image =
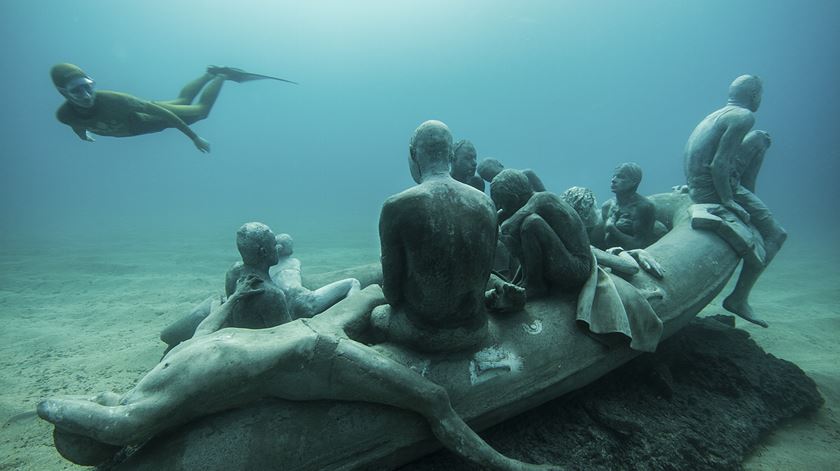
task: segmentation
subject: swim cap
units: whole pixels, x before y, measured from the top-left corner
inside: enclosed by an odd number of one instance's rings
[[[76,65],[68,63],[55,64],[51,69],[50,74],[55,87],[60,88],[65,88],[70,81],[80,78],[87,77],[86,73]]]

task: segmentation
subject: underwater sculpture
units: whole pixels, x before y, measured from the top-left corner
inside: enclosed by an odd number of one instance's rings
[[[476,170],[479,176],[484,180],[489,183],[505,168],[499,160],[491,158],[486,158],[479,163]],[[529,169],[523,169],[522,171],[528,179],[534,192],[545,191],[546,189],[543,183],[533,170]]]
[[[236,234],[236,244],[242,260],[231,267],[226,274],[226,296],[221,298],[212,296],[196,306],[190,313],[172,324],[162,331],[160,337],[168,346],[168,351],[189,338],[200,328],[204,334],[209,333],[224,327],[259,328],[273,327],[292,320],[286,294],[270,277],[269,268],[280,261],[275,235],[267,225],[252,221],[240,227]],[[234,295],[239,280],[250,275],[260,281],[259,291],[253,293],[246,299]]]
[[[468,140],[460,140],[455,144],[451,159],[451,167],[450,176],[457,181],[471,186],[483,192],[484,190],[484,181],[476,174],[477,162],[477,152],[473,143]]]
[[[759,78],[751,75],[741,75],[730,84],[728,103],[722,108],[706,116],[695,128],[689,137],[685,149],[685,171],[689,195],[694,202],[719,204],[756,228],[763,238],[765,253],[759,258],[746,258],[734,290],[723,302],[724,308],[748,321],[764,327],[768,326],[766,322],[757,317],[749,303],[749,295],[756,281],[781,248],[788,234],[775,219],[767,207],[748,186],[754,190],[756,177],[765,153],[770,144],[769,135],[755,134],[749,140],[744,141],[755,121],[753,113],[757,111],[761,102],[763,85]]]
[[[358,294],[344,300],[322,315],[267,329],[224,329],[208,335],[197,333],[196,337],[174,349],[130,391],[123,395],[103,393],[91,398],[49,399],[38,404],[38,416],[55,424],[62,432],[93,438],[89,446],[120,445],[140,443],[161,432],[201,416],[265,398],[311,401],[320,399],[373,402],[413,411],[426,418],[435,436],[451,450],[489,469],[501,470],[560,469],[549,466],[530,465],[507,458],[492,449],[460,419],[451,406],[445,389],[405,366],[352,339],[367,327],[371,310],[386,300],[378,286],[370,286]],[[251,289],[241,282],[237,291]],[[249,275],[245,280],[258,281],[255,276]]]
[[[662,277],[640,269],[622,285],[654,318],[614,315],[626,299],[599,295],[617,279],[596,269],[593,263],[579,293],[552,292],[502,316],[489,316],[482,310],[487,279],[495,241],[495,214],[487,218],[487,197],[451,179],[444,163],[451,148],[451,135],[441,122],[427,122],[415,131],[409,154],[414,175],[422,175],[421,184],[388,200],[402,203],[416,217],[401,220],[416,230],[405,237],[385,218],[382,269],[365,265],[353,279],[373,279],[378,273],[395,275],[401,289],[424,289],[427,281],[432,293],[468,301],[466,314],[484,325],[479,341],[473,337],[443,336],[425,352],[404,343],[373,343],[378,336],[376,316],[389,294],[373,286],[348,298],[321,315],[266,329],[226,329],[193,338],[172,350],[135,388],[123,396],[107,393],[92,397],[51,398],[39,403],[38,415],[55,424],[55,444],[62,455],[78,463],[92,464],[106,461],[122,444],[148,441],[111,468],[120,470],[165,469],[269,469],[281,462],[285,469],[395,468],[444,444],[490,468],[513,469],[530,466],[498,455],[469,430],[482,429],[584,385],[638,355],[683,326],[722,290],[741,258],[761,245],[744,223],[717,205],[692,205],[688,195],[677,192],[650,197],[658,217],[671,231],[648,249],[650,257],[660,262]],[[417,257],[426,249],[427,276],[433,268],[456,272],[461,264],[436,256],[447,251],[452,243],[481,239],[482,246],[469,248],[482,258],[472,261],[469,283],[442,288],[437,280],[385,268],[392,250],[407,244]],[[482,233],[422,230],[422,226],[453,202],[463,203],[477,220],[464,219],[464,224],[478,225]],[[254,275],[241,278],[236,288],[246,299],[259,293],[261,281]],[[591,327],[605,320],[616,323],[605,332],[622,333],[623,341],[605,340]],[[464,214],[456,204],[439,222],[445,227]],[[648,329],[653,335],[638,337],[633,328]],[[581,331],[579,322],[589,323],[591,334]],[[516,205],[504,203],[503,217]],[[422,316],[422,297],[417,298]]]
[[[300,260],[292,256],[293,252],[293,238],[288,234],[283,233],[276,236],[277,251],[279,256],[278,263],[268,270],[272,279],[285,293],[289,306],[290,313],[293,319],[314,317],[343,299],[356,293],[360,290],[360,282],[352,277],[332,282],[311,290],[303,286],[302,281]]]
[[[569,293],[576,293],[588,278],[593,262],[587,235],[577,212],[555,194],[548,192],[534,192],[526,175],[519,170],[505,169],[492,179],[491,186],[491,196],[499,211],[500,226],[500,238],[511,254],[518,259],[522,266],[523,278],[521,285],[525,288],[528,299],[534,299],[550,294],[556,290]]]
[[[298,318],[311,317],[324,311],[342,299],[360,290],[359,280],[351,278],[330,282],[313,290],[304,287],[301,282],[301,261],[293,256],[293,238],[287,234],[275,234],[263,223],[251,222],[242,226],[237,233],[237,245],[243,260],[234,264],[226,273],[225,296],[219,300],[214,295],[196,306],[190,313],[163,330],[160,337],[168,346],[167,352],[179,343],[193,336],[197,328],[214,312],[213,318],[203,325],[204,333],[215,331],[223,325],[229,327],[258,328],[271,327]],[[250,303],[240,307],[241,300],[237,296],[237,285],[247,276],[255,276],[259,281],[260,287],[250,295],[259,294]],[[238,314],[243,308],[254,318],[249,321]]]
[[[197,419],[158,435],[111,469],[119,470],[268,469],[282,462],[285,469],[393,469],[441,446],[423,418],[404,409],[366,402],[304,401],[273,398],[253,402],[253,395],[234,399],[232,393],[222,396],[237,408]],[[639,354],[625,342],[604,342],[580,331],[575,296],[557,295],[528,302],[522,311],[489,318],[487,343],[480,350],[428,354],[393,344],[377,344],[372,349],[445,388],[454,410],[477,431],[585,385]],[[710,206],[692,206],[687,194],[673,193],[651,196],[661,220],[672,229],[664,238],[647,249],[661,264],[665,277],[659,279],[641,270],[628,281],[645,298],[662,321],[662,339],[676,332],[721,291],[741,258],[731,238],[750,234],[741,221],[723,212],[724,219],[709,213]],[[85,456],[80,449],[98,445],[66,429],[50,408],[78,404],[71,399],[49,399],[42,408],[42,416],[56,422],[55,444],[65,457],[77,462]],[[267,330],[226,329],[202,338],[219,340],[232,333],[237,344],[248,345],[250,335],[262,339],[270,331],[280,334],[283,329],[318,321],[316,326],[329,325],[330,312]],[[356,294],[334,307],[336,313],[363,303],[378,304],[371,299],[377,293],[366,291],[363,302]],[[595,298],[591,310],[595,314],[615,306]],[[172,351],[173,358],[192,350],[193,339]],[[367,265],[357,271],[356,278],[364,279],[377,269]],[[107,395],[94,400],[113,401],[116,397]],[[101,462],[114,448],[95,457]],[[742,248],[760,241],[742,240]],[[250,381],[263,382],[266,376],[256,376]],[[354,270],[343,270],[341,278]],[[695,224],[710,230],[693,229]],[[259,355],[254,361],[265,363]]]
[[[642,179],[642,171],[639,165],[631,162],[621,164],[616,167],[611,182],[611,190],[616,194],[615,198],[606,201],[602,207],[602,219],[604,226],[604,248],[614,246],[620,246],[626,249],[642,249],[653,243],[667,231],[662,223],[657,224],[655,216],[655,208],[651,202],[637,191]]]
[[[451,132],[441,121],[426,121],[415,130],[409,145],[409,160],[412,175],[418,176],[417,185],[387,199],[382,208],[379,225],[383,287],[388,304],[379,307],[373,315],[373,323],[381,333],[382,339],[426,351],[450,351],[474,348],[487,338],[487,313],[485,303],[502,302],[506,294],[516,295],[516,289],[495,289],[499,281],[490,278],[497,238],[496,211],[489,197],[450,177],[449,165],[453,152]]]
[[[167,101],[149,101],[123,93],[111,91],[95,91],[95,81],[76,65],[62,62],[52,67],[51,76],[54,86],[67,101],[57,110],[57,119],[62,123],[70,126],[80,139],[90,142],[94,141],[89,133],[105,136],[120,137],[134,136],[158,132],[174,127],[190,138],[198,150],[204,153],[210,152],[210,144],[195,133],[188,125],[207,118],[226,80],[243,82],[266,79],[295,83],[285,79],[247,72],[237,68],[208,66],[206,73],[186,85],[176,99]],[[197,103],[193,104],[194,100],[203,91]]]

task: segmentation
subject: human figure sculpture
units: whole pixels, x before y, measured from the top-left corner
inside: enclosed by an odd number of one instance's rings
[[[313,400],[359,401],[383,404],[419,413],[427,420],[434,434],[444,446],[483,467],[501,470],[556,469],[548,466],[530,465],[506,457],[495,451],[468,427],[452,408],[446,390],[409,368],[352,339],[369,327],[371,309],[385,301],[381,288],[373,285],[338,303],[322,315],[266,329],[225,329],[206,335],[199,335],[177,347],[125,394],[107,392],[88,398],[50,398],[37,405],[37,415],[55,425],[57,431],[91,438],[90,446],[139,444],[167,430],[205,415],[230,409],[265,398],[275,398],[298,401]],[[264,283],[256,276],[250,275],[240,280],[237,290],[245,297],[254,297]]]
[[[634,163],[623,163],[617,167],[611,180],[611,189],[615,194],[615,198],[606,201],[602,207],[602,218],[604,222],[604,246],[608,247],[619,246],[625,249],[639,249],[647,247],[657,240],[655,208],[651,201],[637,191],[642,178],[642,171],[640,166]]]
[[[476,173],[477,163],[477,152],[472,142],[468,140],[459,140],[455,145],[451,161],[451,165],[450,176],[457,181],[471,186],[483,192],[485,187],[484,182]]]
[[[55,87],[67,100],[57,111],[57,119],[62,123],[70,126],[80,139],[90,142],[94,141],[90,134],[115,137],[126,137],[159,132],[169,128],[176,128],[190,139],[199,151],[206,153],[210,151],[210,144],[195,133],[188,125],[207,118],[226,80],[241,82],[266,79],[295,83],[285,79],[246,72],[237,68],[209,66],[205,74],[187,84],[176,99],[167,101],[149,101],[123,93],[111,91],[95,91],[95,81],[76,65],[63,62],[52,67],[51,77]],[[196,104],[192,102],[204,90]]]
[[[685,170],[690,198],[697,203],[716,203],[731,211],[746,222],[751,222],[763,238],[765,251],[764,263],[745,261],[734,290],[723,302],[724,308],[748,321],[764,327],[768,326],[767,322],[757,317],[749,302],[749,295],[756,281],[778,252],[787,238],[787,233],[775,219],[765,204],[744,183],[754,188],[756,176],[765,152],[770,143],[768,136],[756,135],[745,143],[745,138],[754,124],[754,113],[759,107],[762,95],[762,82],[757,76],[743,75],[734,80],[730,86],[728,102],[724,107],[708,115],[698,124],[689,137],[685,149]],[[764,142],[761,158],[757,160],[748,156],[756,154],[753,146]],[[752,166],[744,162],[756,162],[759,166]],[[743,173],[739,175],[739,165],[743,167]]]
[[[505,168],[499,160],[491,158],[485,158],[478,164],[477,171],[478,175],[484,180],[489,183],[491,183],[495,176],[499,174]],[[522,171],[528,179],[534,192],[546,191],[546,188],[541,180],[532,169],[523,169]]]
[[[487,316],[484,296],[492,266],[497,237],[495,208],[487,196],[452,178],[448,170],[452,154],[452,136],[446,125],[439,121],[426,121],[415,130],[409,143],[409,160],[411,172],[419,184],[386,199],[381,212],[379,226],[384,293],[389,305],[381,306],[373,315],[375,323],[385,339],[421,350],[440,351],[462,350],[477,347],[487,336]]]
[[[205,334],[223,327],[262,328],[276,326],[291,320],[286,294],[270,277],[269,268],[277,263],[280,259],[276,245],[275,235],[267,225],[256,222],[249,222],[240,227],[236,234],[236,243],[242,259],[231,267],[226,274],[226,295],[222,297],[211,296],[198,305],[186,316],[180,319],[163,330],[159,338],[169,345],[167,351],[193,336],[199,327]],[[253,296],[246,300],[232,298],[238,281],[248,275],[256,276],[262,283],[262,290],[259,296]]]
[[[272,279],[280,288],[285,293],[292,319],[312,317],[324,311],[342,299],[356,293],[360,290],[360,284],[358,280],[351,278],[340,280],[326,285],[315,290],[309,290],[302,285],[300,260],[293,256],[293,238],[288,234],[277,234],[276,243],[279,260],[269,271]]]
[[[512,255],[518,258],[522,266],[523,278],[522,285],[529,300],[544,296],[556,291],[577,292],[589,277],[592,266],[592,256],[584,225],[575,210],[559,197],[551,192],[534,192],[526,175],[519,170],[507,169],[499,173],[491,183],[491,197],[499,209],[500,237]]]
[[[580,217],[585,227],[589,237],[592,251],[599,265],[609,269],[614,273],[626,277],[631,277],[642,269],[657,278],[662,278],[663,272],[658,262],[648,253],[642,249],[635,249],[625,250],[619,247],[614,247],[607,250],[597,245],[594,241],[600,241],[603,245],[604,227],[600,209],[597,205],[597,200],[593,192],[587,188],[574,186],[564,191],[560,197],[570,205]]]

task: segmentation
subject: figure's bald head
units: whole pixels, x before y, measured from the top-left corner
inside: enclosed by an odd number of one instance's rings
[[[236,237],[237,246],[243,261],[247,265],[273,265],[277,263],[278,258],[275,235],[267,225],[257,222],[250,222],[241,226],[237,232]]]
[[[452,151],[453,138],[449,129],[443,122],[435,120],[430,120],[423,123],[415,129],[409,144],[411,154],[420,160],[420,158],[435,162],[449,162]]]
[[[503,164],[496,159],[490,158],[485,158],[477,165],[477,172],[479,176],[487,182],[491,182],[504,168]]]
[[[761,79],[759,77],[751,75],[743,75],[736,78],[729,87],[729,103],[739,105],[756,112],[761,102],[763,87]]]

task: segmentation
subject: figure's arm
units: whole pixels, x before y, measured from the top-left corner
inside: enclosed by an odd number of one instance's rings
[[[89,142],[95,142],[95,139],[93,139],[85,128],[72,127],[73,130],[78,136],[81,140]]]
[[[152,102],[147,102],[144,112],[163,120],[171,127],[176,128],[192,140],[194,144],[201,152],[206,153],[210,151],[210,147],[209,143],[200,137],[179,117],[167,109],[159,105]]]
[[[640,269],[639,265],[634,259],[629,256],[622,256],[623,251],[620,251],[616,254],[607,252],[591,245],[591,249],[599,266],[611,269],[615,274],[625,277],[631,277],[637,273]]]
[[[392,203],[386,201],[381,212],[379,227],[381,246],[381,261],[383,276],[383,282],[382,289],[388,302],[393,305],[398,305],[402,299],[402,281],[406,263],[403,243],[399,229],[399,209]]]
[[[236,287],[236,291],[232,294],[220,305],[212,305],[210,314],[198,325],[193,336],[196,337],[209,334],[223,328],[237,304],[246,298],[254,295],[263,293],[265,291],[262,286],[263,280],[253,275],[248,275],[238,281]]]
[[[731,180],[743,139],[752,126],[754,121],[753,115],[734,111],[723,116],[725,129],[720,139],[718,147],[710,166],[713,183],[717,194],[723,206],[729,209],[746,222],[749,220],[749,216],[743,208],[734,201]]]

